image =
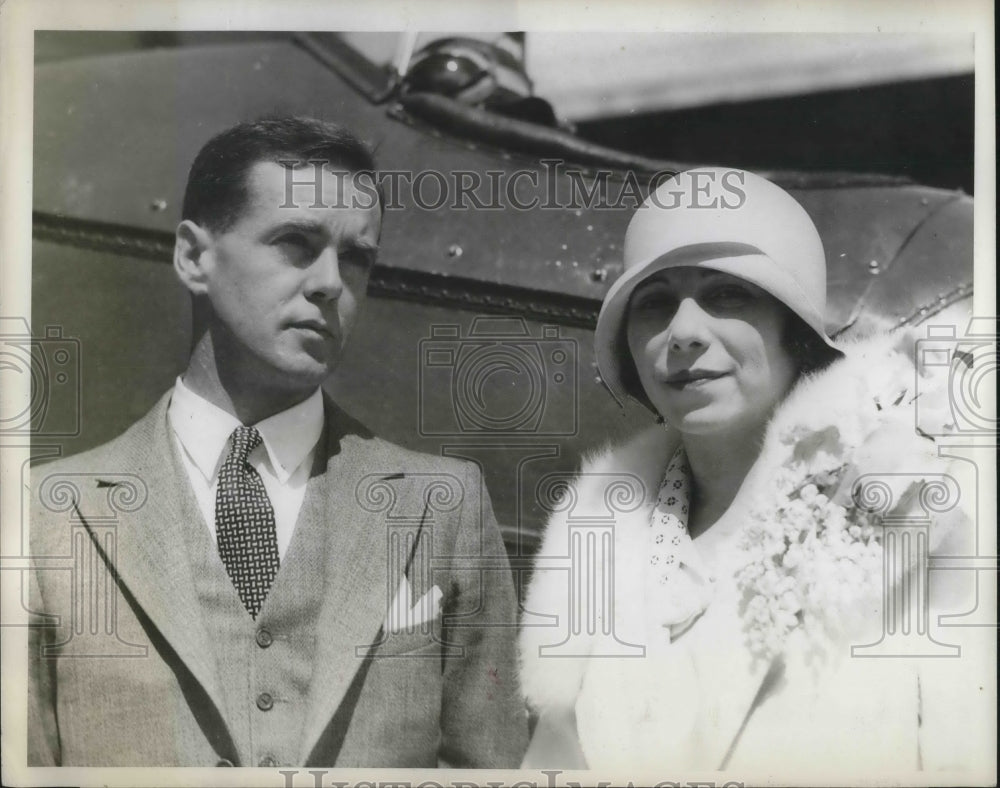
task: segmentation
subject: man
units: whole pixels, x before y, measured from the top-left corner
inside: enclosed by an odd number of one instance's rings
[[[311,119],[285,118],[241,124],[215,137],[199,152],[190,172],[174,253],[175,273],[192,295],[194,332],[189,366],[147,416],[109,444],[34,471],[31,611],[42,615],[30,636],[29,765],[517,767],[526,743],[526,716],[518,696],[514,652],[515,597],[502,543],[477,469],[471,465],[414,453],[379,440],[335,406],[319,387],[334,369],[365,297],[383,218],[368,148],[344,129]],[[83,606],[109,592],[118,608],[108,605],[102,653],[84,653]],[[46,570],[43,556],[92,555],[72,572]],[[115,494],[119,499],[113,530],[103,519]]]

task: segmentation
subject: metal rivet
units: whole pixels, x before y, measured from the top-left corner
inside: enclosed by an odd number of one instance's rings
[[[561,249],[565,251],[566,250],[568,250],[568,245],[564,243],[562,244],[561,245]]]
[[[457,258],[462,256],[463,250],[461,246],[457,244],[453,244],[449,246],[447,253],[449,257]]]
[[[165,210],[167,206],[167,202],[162,199],[157,199],[150,202],[149,208],[151,211],[158,212]]]
[[[607,277],[607,273],[605,269],[601,268],[595,270],[591,272],[591,279],[595,282],[601,282],[605,281]]]
[[[593,225],[587,225],[586,229],[588,230],[586,231],[593,231]]]

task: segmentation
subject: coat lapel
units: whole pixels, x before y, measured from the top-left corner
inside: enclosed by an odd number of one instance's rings
[[[616,576],[622,585],[616,590],[628,599],[631,593],[645,598],[645,589],[640,580],[647,563],[649,515],[659,491],[663,469],[680,442],[676,431],[655,427],[640,433],[624,445],[592,459],[582,470],[580,476],[580,499],[584,501],[603,500],[599,485],[596,493],[591,487],[590,474],[599,480],[602,472],[634,473],[646,487],[647,499],[642,507],[619,521],[622,527],[616,537]],[[719,717],[712,740],[716,748],[709,753],[709,762],[728,764],[738,746],[740,737],[754,712],[781,679],[781,661],[769,664],[752,663],[743,645],[735,597],[717,599],[706,613],[717,636],[717,649],[706,652],[713,665],[702,665],[703,671],[726,683],[726,710]],[[641,637],[646,625],[643,605],[626,605],[622,612],[626,620],[623,624],[630,634]],[[750,475],[748,487],[765,482],[757,475]],[[745,505],[741,494],[734,503],[737,512]],[[736,593],[734,589],[719,589],[724,598]],[[732,662],[733,654],[747,657],[745,661]],[[658,756],[658,750],[649,756],[654,762]],[[677,709],[667,708],[666,713],[675,714]]]
[[[327,440],[325,457],[318,456],[297,528],[306,527],[309,520],[319,520],[327,536],[321,569],[326,591],[315,629],[318,634],[309,704],[306,712],[301,763],[310,763],[309,758],[344,698],[358,671],[366,667],[366,657],[379,636],[391,599],[401,579],[398,567],[390,574],[388,555],[387,511],[363,506],[359,485],[368,480],[374,482],[390,477],[399,480],[404,476],[388,464],[399,460],[378,448],[374,439],[360,431],[327,400],[326,405]]]
[[[206,692],[219,711],[223,710],[221,686],[192,578],[187,546],[179,525],[184,517],[201,517],[176,456],[167,421],[168,393],[122,440],[118,456],[104,466],[93,468],[94,490],[117,485],[116,476],[125,472],[145,483],[147,497],[134,511],[119,512],[115,555],[105,555],[125,589],[148,620],[163,637]],[[100,545],[90,521],[97,525],[101,518],[97,500],[85,493],[78,505],[80,517]],[[107,489],[101,489],[101,498],[107,501]]]

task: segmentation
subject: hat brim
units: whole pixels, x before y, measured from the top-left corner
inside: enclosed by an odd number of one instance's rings
[[[628,390],[621,374],[621,352],[627,352],[620,341],[632,292],[642,281],[664,270],[683,267],[702,268],[722,272],[751,283],[768,293],[797,315],[830,348],[841,353],[827,333],[822,315],[810,301],[794,277],[785,274],[771,258],[752,245],[726,242],[697,244],[680,248],[628,269],[610,288],[602,304],[595,332],[595,357],[602,380],[619,402],[636,394]],[[637,398],[646,405],[645,398]]]

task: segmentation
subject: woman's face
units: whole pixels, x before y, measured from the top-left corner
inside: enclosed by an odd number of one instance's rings
[[[763,425],[794,382],[796,374],[792,361],[780,343],[787,311],[776,299],[752,284],[730,275],[701,268],[674,268],[657,273],[640,284],[632,295],[627,312],[627,341],[643,387],[651,403],[667,422],[686,434],[707,434],[756,428]]]

